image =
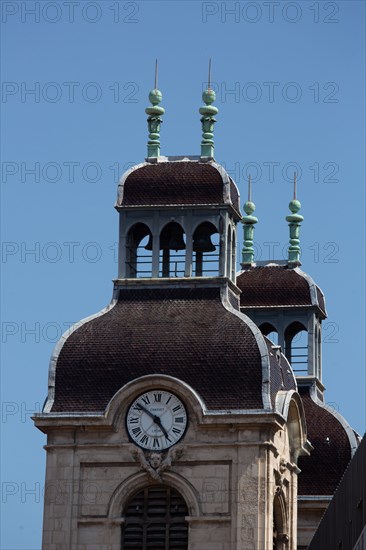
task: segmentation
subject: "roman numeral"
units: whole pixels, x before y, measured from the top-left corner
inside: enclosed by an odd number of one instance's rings
[[[134,418],[130,418],[128,422],[130,423],[128,424],[135,424],[139,422],[139,418],[137,417],[132,417]]]
[[[178,435],[182,433],[183,432],[179,429],[175,427],[173,427],[172,432]]]
[[[154,438],[153,443],[153,447],[156,448],[160,448],[160,444],[158,439],[156,438]]]
[[[172,396],[169,396],[168,401],[167,399],[166,404],[168,404],[172,398]]]
[[[174,411],[172,412],[177,412],[178,410],[182,408],[182,407],[180,404],[178,405],[172,409]]]
[[[155,403],[156,402],[161,402],[162,396],[162,394],[160,393],[156,393],[158,394],[154,394]]]
[[[150,404],[150,400],[148,396],[144,396],[143,395],[142,400],[146,406],[147,405]]]
[[[175,422],[178,423],[183,423],[184,421],[184,417],[177,417],[176,419],[175,417]]]
[[[147,443],[149,439],[149,437],[145,435],[144,434],[140,440],[140,443],[143,444]]]
[[[132,433],[136,436],[140,435],[141,432],[142,434],[142,431],[140,427],[136,427],[132,429]]]

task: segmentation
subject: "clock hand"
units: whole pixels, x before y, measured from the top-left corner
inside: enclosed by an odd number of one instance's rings
[[[160,428],[168,441],[170,441],[167,431],[166,431],[161,422],[161,421],[160,417],[156,417],[156,419],[154,421]]]
[[[162,431],[166,438],[167,439],[170,441],[167,431],[166,431],[161,422],[161,421],[160,417],[157,416],[152,413],[145,407],[139,403],[135,406],[138,408],[148,414],[159,427]]]
[[[159,417],[157,417],[152,413],[145,407],[139,403],[135,407],[143,411],[149,415],[154,421],[155,423],[155,419]]]

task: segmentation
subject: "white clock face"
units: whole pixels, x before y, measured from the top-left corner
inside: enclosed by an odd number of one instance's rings
[[[128,410],[126,420],[127,430],[131,438],[136,444],[145,449],[159,451],[166,449],[177,443],[184,435],[187,425],[187,412],[181,400],[175,395],[164,390],[156,389],[142,394],[131,404]]]

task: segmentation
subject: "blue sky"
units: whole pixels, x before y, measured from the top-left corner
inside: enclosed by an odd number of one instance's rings
[[[54,343],[70,324],[101,309],[111,299],[112,281],[116,274],[117,213],[113,210],[118,178],[129,165],[143,161],[146,154],[147,128],[145,110],[148,93],[152,87],[155,57],[159,58],[159,83],[166,112],[161,132],[162,155],[199,154],[201,90],[207,76],[208,57],[212,57],[212,79],[217,93],[218,121],[215,128],[215,156],[235,178],[245,198],[247,173],[251,172],[258,220],[255,235],[257,259],[281,259],[288,240],[287,216],[293,170],[299,173],[298,193],[305,219],[301,230],[302,266],[325,292],[329,317],[324,324],[323,366],[327,400],[361,433],[365,432],[364,205],[365,37],[364,2],[260,2],[121,2],[117,1],[81,2],[2,2],[2,272],[2,488],[3,524],[1,546],[2,550],[37,550],[41,546],[42,499],[45,465],[45,437],[32,426],[31,413],[40,409],[46,396],[48,364]]]

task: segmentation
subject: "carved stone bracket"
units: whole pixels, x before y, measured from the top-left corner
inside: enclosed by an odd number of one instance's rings
[[[146,472],[152,480],[158,481],[159,483],[163,483],[161,475],[164,471],[171,469],[173,461],[180,458],[183,453],[183,447],[174,447],[165,452],[145,451],[139,448],[135,448],[132,450],[132,454],[136,462],[140,463],[140,469],[146,471]]]
[[[288,482],[286,478],[285,477],[285,473],[287,469],[288,464],[287,463],[284,459],[281,459],[280,462],[278,470],[274,470],[275,482],[275,483],[277,487],[276,492],[278,493],[282,491],[283,487],[284,486],[288,486]]]

